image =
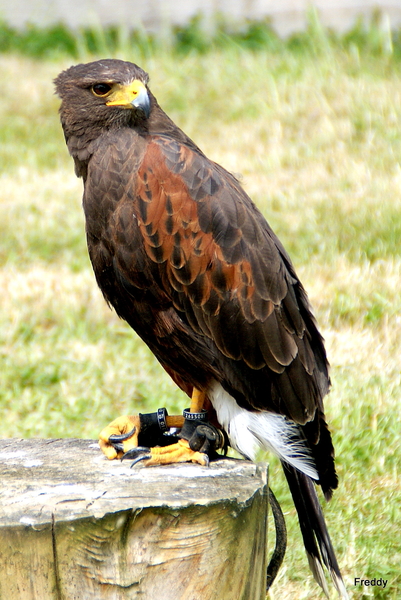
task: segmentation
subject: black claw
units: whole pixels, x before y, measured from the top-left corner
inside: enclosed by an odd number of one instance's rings
[[[132,427],[134,428],[129,432],[128,433],[119,435],[115,434],[110,435],[109,440],[109,441],[115,448],[115,444],[122,442],[128,439],[133,435],[134,435],[136,431],[136,427]]]
[[[146,455],[147,454],[139,456],[131,463],[130,468],[131,468],[139,462],[145,460],[151,459],[152,457],[150,454]]]
[[[124,448],[122,443],[112,443],[113,448],[119,453],[120,452],[124,452]]]
[[[151,452],[150,448],[141,446],[139,446],[129,450],[122,456],[121,460],[136,458],[137,455],[148,454]]]
[[[139,446],[129,450],[122,456],[121,460],[131,459],[135,458],[130,467],[131,468],[136,464],[141,461],[151,459],[152,457],[150,453],[151,449],[147,447]]]

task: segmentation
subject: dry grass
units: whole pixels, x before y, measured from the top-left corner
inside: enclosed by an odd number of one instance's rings
[[[400,364],[401,204],[400,138],[401,102],[398,65],[385,58],[365,62],[340,52],[313,58],[291,54],[275,55],[231,50],[215,55],[181,57],[179,69],[172,55],[151,56],[143,65],[152,75],[152,88],[167,111],[210,157],[241,176],[246,189],[259,205],[290,252],[316,310],[332,366],[333,389],[326,403],[337,451],[340,488],[325,513],[352,598],[400,598],[399,571],[401,556],[398,529],[400,518],[400,428],[398,419],[401,394]],[[96,436],[97,431],[118,414],[150,410],[166,405],[170,412],[183,409],[183,398],[137,338],[110,311],[97,291],[86,253],[80,201],[81,183],[76,179],[63,142],[51,80],[68,63],[36,62],[14,57],[0,57],[4,83],[0,103],[1,166],[0,185],[0,290],[0,355],[1,359],[0,412],[4,436]],[[307,570],[292,504],[275,460],[271,459],[272,483],[288,516],[290,544],[285,566],[269,597],[282,600],[297,600],[321,597]],[[386,589],[353,587],[353,577],[390,579]]]

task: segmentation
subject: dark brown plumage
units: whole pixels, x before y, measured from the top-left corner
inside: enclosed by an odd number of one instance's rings
[[[57,92],[62,99],[60,114],[68,148],[74,160],[76,174],[84,179],[84,206],[89,253],[98,284],[106,299],[142,338],[177,384],[188,393],[194,388],[205,392],[220,416],[211,388],[217,385],[233,400],[232,405],[256,415],[267,413],[285,416],[282,423],[295,423],[299,443],[303,445],[327,500],[337,486],[331,438],[324,418],[323,399],[329,388],[328,365],[322,339],[317,327],[304,289],[285,250],[261,214],[233,176],[208,158],[163,112],[147,86],[148,76],[142,69],[130,63],[113,59],[73,67],[61,73],[55,81]],[[346,594],[320,509],[309,477],[284,460],[285,470],[298,510],[303,535],[314,573],[320,584],[324,585],[319,569],[320,555],[316,542],[343,598]],[[241,450],[241,441],[235,438],[232,422],[225,427],[232,444]],[[128,89],[134,94],[132,102],[121,99]]]

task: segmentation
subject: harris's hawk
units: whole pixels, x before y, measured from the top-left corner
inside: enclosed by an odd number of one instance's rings
[[[108,59],[71,67],[60,74],[54,82],[61,101],[60,115],[68,149],[75,163],[75,172],[84,182],[83,204],[89,253],[98,284],[107,302],[137,332],[178,386],[192,398],[183,418],[170,416],[162,409],[151,415],[119,417],[99,435],[101,448],[109,459],[124,452],[151,465],[187,461],[208,464],[208,455],[224,444],[224,439],[243,456],[253,460],[259,447],[279,455],[295,503],[310,567],[318,583],[327,591],[322,564],[327,567],[341,598],[348,598],[313,483],[320,485],[327,500],[337,486],[333,446],[324,415],[323,400],[330,386],[326,353],[307,296],[285,249],[234,176],[208,158],[163,112],[148,86],[148,75],[133,63]],[[182,430],[175,443],[162,433],[173,426]]]

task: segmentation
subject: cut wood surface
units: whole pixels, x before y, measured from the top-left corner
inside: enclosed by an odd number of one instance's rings
[[[0,599],[81,600],[91,599],[124,600],[134,598],[145,600],[262,600],[265,596],[268,497],[267,466],[231,459],[213,462],[209,468],[188,464],[158,467],[130,466],[130,461],[107,461],[93,440],[62,439],[56,440],[10,440],[0,440]]]

